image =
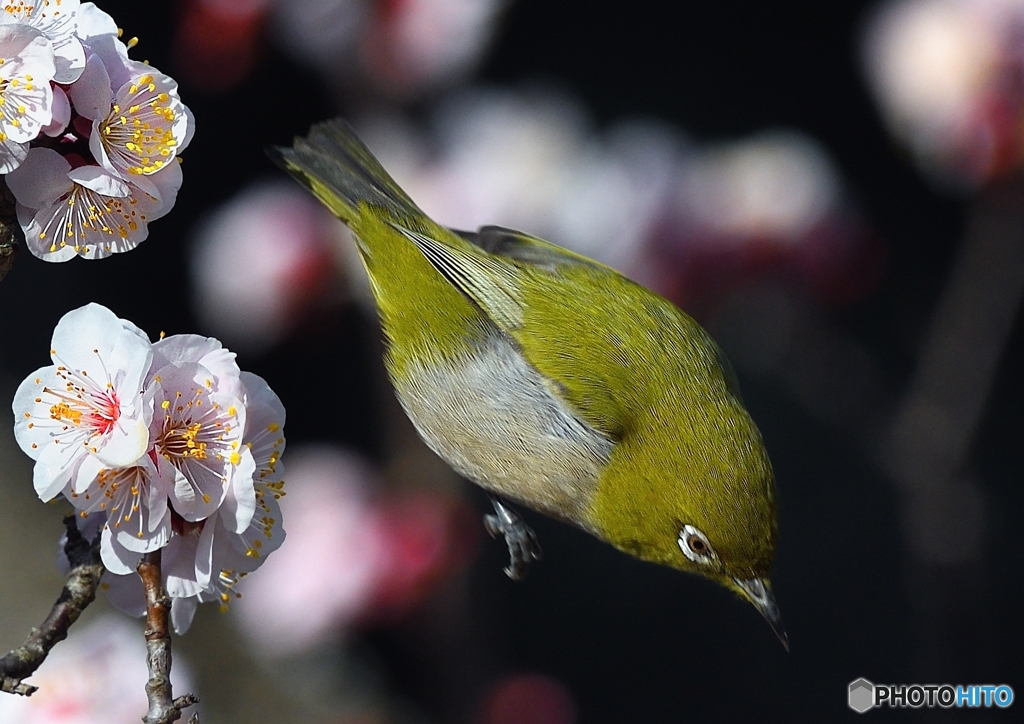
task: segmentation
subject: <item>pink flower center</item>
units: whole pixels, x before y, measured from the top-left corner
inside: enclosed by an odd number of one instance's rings
[[[86,427],[94,434],[102,435],[108,433],[119,418],[120,414],[119,399],[115,390],[111,389],[100,391],[87,391],[82,388],[73,388],[69,385],[69,394],[58,392],[50,388],[44,388],[44,392],[54,395],[58,400],[50,409],[51,419],[67,422],[76,427]]]

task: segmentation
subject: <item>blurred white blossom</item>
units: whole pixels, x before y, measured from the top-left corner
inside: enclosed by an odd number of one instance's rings
[[[807,136],[793,132],[767,132],[751,138],[713,146],[691,157],[681,176],[678,201],[681,217],[688,226],[700,228],[693,237],[707,243],[734,245],[752,239],[779,243],[784,245],[797,243],[838,207],[841,185],[837,170],[822,147]]]

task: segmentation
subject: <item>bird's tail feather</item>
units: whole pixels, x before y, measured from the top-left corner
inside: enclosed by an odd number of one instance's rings
[[[340,218],[347,223],[359,222],[361,204],[367,204],[387,210],[393,218],[402,219],[423,215],[414,203],[390,176],[345,121],[337,118],[313,126],[306,137],[297,137],[292,147],[270,147],[267,152],[271,159],[308,188]]]

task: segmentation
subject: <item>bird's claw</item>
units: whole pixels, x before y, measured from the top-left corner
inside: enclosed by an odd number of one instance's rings
[[[504,536],[510,555],[510,565],[502,569],[511,580],[519,581],[525,577],[531,563],[542,558],[542,551],[534,532],[515,511],[496,498],[492,498],[492,504],[495,510],[495,514],[484,515],[484,525],[491,537]]]

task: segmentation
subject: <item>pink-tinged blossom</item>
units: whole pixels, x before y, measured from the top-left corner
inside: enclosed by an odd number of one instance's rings
[[[55,72],[53,49],[49,40],[39,30],[20,23],[1,23],[0,28],[0,174],[6,174],[17,168],[25,159],[28,153],[28,143],[37,136],[42,128],[51,122],[53,94],[50,84]],[[0,10],[0,18],[10,16]]]
[[[169,164],[164,171],[149,178],[157,185],[160,199],[115,176],[98,166],[89,165],[72,168],[69,161],[52,149],[32,148],[23,164],[8,176],[8,184],[16,199],[19,222],[25,232],[27,246],[34,255],[46,261],[59,262],[78,256],[91,259],[102,258],[133,249],[148,236],[148,223],[165,214],[172,206],[181,181],[180,168],[175,164]]]
[[[109,310],[99,305],[90,304],[64,315],[54,330],[50,352],[53,363],[34,372],[19,387],[14,399],[15,435],[20,447],[35,461],[34,482],[37,493],[45,502],[66,489],[69,494],[85,492],[104,468],[118,468],[131,465],[145,454],[149,441],[149,426],[152,410],[142,390],[152,357],[151,345],[143,333],[129,322],[119,319]]]
[[[1019,80],[1024,69],[1021,39],[1024,28],[1024,4],[1017,0],[896,0],[880,5],[867,25],[862,44],[863,60],[869,83],[891,133],[912,150],[923,170],[943,181],[974,185],[1017,168],[1024,157],[1024,144],[1020,130],[1024,117],[1024,91]]]

